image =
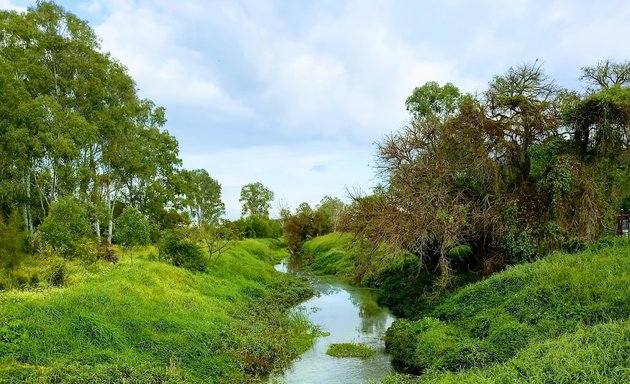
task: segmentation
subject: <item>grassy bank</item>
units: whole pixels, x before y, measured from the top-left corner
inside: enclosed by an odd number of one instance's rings
[[[424,373],[419,382],[469,383],[488,382],[575,383],[600,382],[621,383],[630,373],[630,324],[627,320],[630,314],[630,246],[626,241],[610,247],[598,247],[576,254],[556,254],[534,263],[517,266],[481,282],[470,285],[445,300],[431,311],[429,315],[417,321],[399,320],[388,330],[386,338],[388,349],[397,363],[413,373]],[[401,378],[392,378],[388,382],[406,382]]]
[[[630,320],[620,320],[588,327],[581,327],[558,338],[532,343],[517,353],[515,357],[503,363],[493,365],[483,368],[472,368],[454,372],[446,372],[438,370],[430,370],[417,379],[402,375],[390,377],[382,381],[382,384],[421,384],[428,383],[455,384],[526,383],[531,384],[554,383],[586,383],[616,384],[627,383],[630,372],[630,352],[627,348],[630,344]]]
[[[428,300],[426,290],[430,283],[418,270],[417,262],[409,257],[393,258],[388,266],[370,269],[362,281],[357,271],[367,266],[359,250],[351,246],[349,235],[333,234],[307,241],[302,249],[307,261],[307,268],[313,273],[337,275],[359,284],[373,283],[380,287],[380,301],[408,319],[397,320],[387,333],[386,340],[388,350],[400,368],[420,377],[397,376],[386,379],[384,383],[569,383],[582,382],[623,383],[630,375],[630,262],[630,242],[617,239],[606,239],[577,254],[557,253],[533,263],[518,265],[484,280]],[[459,285],[471,277],[459,276]]]
[[[351,279],[355,271],[355,265],[357,258],[357,249],[351,245],[352,235],[343,233],[331,233],[326,235],[317,237],[307,241],[301,246],[301,252],[305,259],[305,267],[310,272],[319,275],[333,275],[345,279]]]
[[[309,324],[298,315],[288,317],[288,308],[312,294],[306,283],[273,270],[273,262],[285,256],[285,251],[270,240],[245,240],[237,244],[212,264],[207,273],[196,273],[152,260],[156,254],[151,250],[135,255],[132,266],[127,255],[117,264],[98,263],[88,267],[72,264],[64,266],[68,278],[62,287],[50,287],[43,283],[29,290],[13,290],[0,292],[0,383],[26,382],[63,383],[102,382],[149,383],[166,382],[245,382],[287,363],[310,345]]]
[[[383,249],[374,249],[367,247],[361,247],[352,234],[333,233],[314,238],[304,243],[301,249],[305,262],[305,268],[311,273],[319,275],[332,275],[357,285],[375,288],[379,288],[378,300],[379,304],[387,306],[397,317],[416,318],[422,315],[432,305],[435,299],[428,288],[432,285],[434,277],[422,269],[417,258],[411,254],[403,253],[396,255],[389,254]],[[453,278],[453,286],[462,285],[477,277],[462,273]]]

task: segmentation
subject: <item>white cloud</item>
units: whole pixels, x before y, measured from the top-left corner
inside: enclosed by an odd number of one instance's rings
[[[107,2],[92,1],[87,8],[93,12],[109,12],[107,17],[94,29],[102,39],[102,49],[109,52],[127,66],[131,75],[137,82],[142,93],[160,104],[175,105],[186,107],[202,107],[219,114],[231,116],[246,116],[250,114],[247,108],[224,91],[217,81],[218,76],[207,67],[200,47],[196,49],[187,47],[179,40],[182,26],[187,20],[175,18],[170,10],[181,5],[174,3],[166,3],[162,9],[150,3],[138,3],[122,1]]]
[[[306,130],[329,138],[374,141],[385,133],[398,128],[408,118],[403,103],[415,86],[430,80],[457,81],[453,62],[441,59],[420,45],[405,42],[396,33],[394,23],[380,7],[362,2],[349,5],[340,15],[326,16],[308,21],[303,34],[287,34],[283,28],[274,29],[273,21],[258,18],[246,9],[233,6],[224,8],[225,15],[232,20],[246,54],[268,86],[264,98],[280,106],[279,117],[287,133]]]

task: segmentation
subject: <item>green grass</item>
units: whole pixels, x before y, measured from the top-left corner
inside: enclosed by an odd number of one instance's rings
[[[396,363],[415,373],[425,373],[419,382],[470,383],[552,382],[557,383],[591,382],[620,383],[630,375],[630,279],[630,245],[625,241],[607,248],[597,246],[577,254],[555,254],[534,263],[516,266],[483,281],[468,286],[442,301],[426,316],[417,321],[397,320],[387,332],[386,344]],[[405,382],[405,377],[388,378],[390,383]]]
[[[128,254],[119,254],[119,264],[99,263],[86,267],[76,263],[67,263],[68,279],[63,287],[54,288],[42,283],[30,290],[12,290],[0,292],[0,383],[26,382],[49,383],[114,382],[137,383],[178,382],[243,382],[287,364],[310,346],[315,332],[303,315],[289,315],[289,308],[313,293],[305,282],[273,270],[272,263],[288,255],[276,242],[269,240],[243,240],[210,265],[207,273],[195,273],[153,260],[156,251],[150,248],[135,252],[133,266]]]
[[[352,234],[333,233],[314,238],[304,243],[301,249],[302,253],[308,260],[306,265],[309,272],[320,275],[334,275],[346,278],[350,278],[353,274],[356,257],[356,249],[351,246]]]
[[[345,358],[349,358],[347,357],[366,359],[374,355],[375,353],[375,349],[367,345],[359,343],[360,344],[350,343],[340,343],[336,344],[330,344],[327,350],[326,354],[334,357]]]
[[[447,384],[521,383],[526,384],[561,383],[589,383],[618,384],[627,383],[630,376],[630,320],[611,322],[590,327],[581,327],[556,339],[533,343],[519,352],[515,357],[503,363],[483,368],[474,368],[457,372],[446,372],[432,369],[417,379],[402,375],[391,376],[383,380],[381,384],[422,384],[426,383]]]

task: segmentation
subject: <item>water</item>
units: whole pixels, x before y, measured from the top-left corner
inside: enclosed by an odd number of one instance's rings
[[[393,371],[389,357],[384,350],[383,334],[395,319],[387,309],[379,306],[375,300],[374,292],[369,289],[353,287],[331,278],[309,277],[312,286],[321,294],[303,303],[301,307],[306,311],[312,323],[318,325],[322,332],[329,332],[330,336],[321,336],[316,339],[314,345],[297,360],[289,369],[271,376],[269,382],[309,384],[332,383],[348,384],[355,383],[366,383],[373,380],[377,381]],[[331,343],[364,343],[376,349],[375,355],[368,359],[348,358],[337,358],[326,355],[327,348]],[[281,272],[297,273],[284,262],[275,267]]]

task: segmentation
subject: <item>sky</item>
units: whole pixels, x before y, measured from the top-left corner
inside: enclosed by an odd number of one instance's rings
[[[547,74],[561,86],[580,91],[580,69],[603,60],[624,61],[629,60],[630,2],[622,0],[594,1],[543,0],[479,1],[454,0],[430,1],[323,0],[249,1],[161,0],[81,0],[56,2],[89,23],[100,38],[102,49],[123,63],[136,82],[140,96],[166,108],[168,123],[163,127],[178,139],[183,166],[188,169],[205,168],[222,186],[227,218],[236,219],[240,214],[239,196],[242,185],[259,181],[275,193],[274,215],[281,204],[296,208],[302,201],[314,206],[326,195],[347,199],[348,191],[368,191],[379,182],[373,167],[377,142],[409,123],[405,100],[415,88],[428,81],[451,82],[466,92],[483,92],[493,77],[504,73],[512,66],[539,61]],[[0,9],[22,10],[35,1],[0,0]]]

